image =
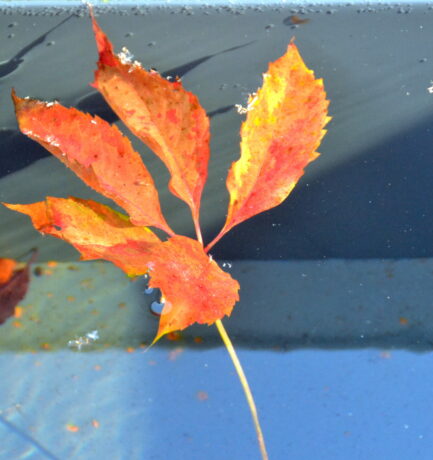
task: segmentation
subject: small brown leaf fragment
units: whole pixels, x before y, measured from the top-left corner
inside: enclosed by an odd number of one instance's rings
[[[29,267],[36,257],[36,252],[34,252],[30,260],[24,268],[14,271],[12,275],[8,280],[0,285],[0,324],[3,324],[7,319],[15,314],[15,308],[21,300],[23,300],[27,292],[30,280]]]
[[[302,18],[296,15],[292,15],[289,19],[291,24],[294,25],[299,25],[308,23],[310,20],[307,18]]]

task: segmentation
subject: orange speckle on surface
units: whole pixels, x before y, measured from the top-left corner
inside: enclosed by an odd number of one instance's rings
[[[127,347],[126,350],[128,353],[132,353],[135,352],[135,348],[131,347]]]
[[[399,322],[400,324],[406,326],[404,325],[408,325],[409,321],[408,319],[404,317],[400,317],[399,320]]]
[[[92,421],[92,426],[95,428],[99,428],[100,426],[100,422],[98,420],[94,419]]]
[[[93,283],[91,279],[85,279],[80,282],[80,286],[84,288],[91,288],[93,287]]]
[[[126,308],[126,304],[125,302],[121,302],[118,304],[118,308],[122,309],[125,308]]]
[[[23,327],[23,323],[22,325],[21,321],[16,321],[18,320],[12,322],[12,326],[16,328],[21,328]]]
[[[0,284],[3,284],[7,282],[12,276],[15,268],[17,264],[15,260],[6,258],[0,258]]]
[[[23,314],[24,311],[23,308],[24,307],[18,306],[15,307],[14,316],[16,318],[21,318]]]
[[[53,271],[50,269],[45,269],[44,271],[43,269],[43,274],[49,276],[53,275]]]
[[[51,298],[55,295],[51,292],[49,292],[45,295],[49,298]]]
[[[194,337],[194,342],[198,344],[200,344],[204,342],[204,339],[200,336],[196,336],[198,337]]]
[[[305,24],[309,22],[309,19],[307,18],[302,18],[296,15],[293,15],[289,18],[292,25],[298,25]]]
[[[392,355],[391,352],[387,351],[383,351],[380,353],[380,357],[383,359],[391,359]]]
[[[100,312],[98,310],[94,309],[89,312],[93,315],[99,315]]]
[[[70,295],[66,297],[67,301],[72,302],[76,300],[76,298],[74,296]]]
[[[172,332],[168,332],[170,333],[166,334],[166,338],[171,341],[177,341],[181,339],[182,338],[182,334],[178,331],[174,331]]]
[[[102,368],[103,367],[99,365],[95,365],[93,369],[96,371],[100,371]]]
[[[71,432],[75,433],[79,431],[80,429],[77,425],[69,423],[67,424],[66,425],[66,429]]]
[[[49,267],[56,267],[58,264],[58,262],[53,260],[49,261],[47,263],[48,268]]]
[[[33,314],[29,316],[29,320],[33,322],[38,323],[40,322],[40,319],[38,315],[34,314]]]
[[[184,352],[184,350],[182,347],[178,347],[173,350],[169,352],[169,354],[168,359],[171,361],[175,361],[178,357],[178,356]]]
[[[209,396],[207,392],[203,391],[198,391],[196,395],[197,399],[200,401],[204,401],[209,399]]]
[[[50,344],[48,343],[42,343],[40,346],[41,349],[47,350],[51,350],[52,348]]]

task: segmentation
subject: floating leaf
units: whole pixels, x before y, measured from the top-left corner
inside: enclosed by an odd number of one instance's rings
[[[241,128],[241,158],[232,164],[227,180],[227,185],[230,195],[230,202],[226,222],[213,244],[234,226],[255,215],[278,205],[285,200],[303,173],[305,166],[319,156],[316,151],[325,132],[324,127],[330,119],[327,115],[328,103],[321,79],[315,79],[313,72],[306,67],[294,43],[290,43],[285,55],[269,65],[262,88],[256,94],[250,95],[247,109],[247,117]]]
[[[177,330],[181,330],[196,322],[202,324],[211,324],[226,315],[230,315],[234,305],[239,299],[239,283],[223,270],[204,252],[203,247],[198,241],[182,236],[177,235],[158,245],[151,246],[143,256],[148,265],[150,278],[149,287],[160,289],[165,303],[160,320],[159,329],[155,341],[165,334]]]
[[[16,270],[11,273],[9,271],[12,266],[16,268],[16,262],[9,259],[0,259],[0,275],[3,275],[1,279],[3,280],[5,274],[10,275],[5,282],[0,281],[0,324],[2,324],[10,317],[14,315],[16,306],[25,296],[29,287],[30,277],[29,271],[30,265],[35,259],[37,254],[36,250],[29,261],[24,268]]]
[[[48,234],[64,240],[73,245],[81,254],[84,260],[100,258],[111,261],[130,275],[140,275],[147,272],[147,266],[142,254],[152,245],[161,241],[149,228],[134,226],[127,217],[102,204],[89,200],[83,200],[76,198],[65,199],[61,198],[47,197],[45,201],[26,205],[16,204],[4,204],[9,208],[30,216],[34,227],[43,234]]]
[[[114,54],[112,44],[92,16],[94,31],[99,54],[98,69],[95,73],[94,85],[128,128],[157,154],[167,167],[171,175],[169,186],[171,193],[186,202],[191,209],[194,221],[198,223],[200,200],[203,188],[206,181],[209,156],[209,120],[197,97],[184,89],[179,80],[169,81],[153,71],[147,72],[136,61],[132,63],[125,52],[119,56]]]
[[[20,129],[25,134],[39,143],[71,169],[89,186],[114,201],[128,212],[132,222],[137,225],[157,227],[173,235],[161,212],[158,195],[151,176],[142,161],[138,153],[134,151],[129,140],[115,127],[101,119],[81,112],[73,108],[67,108],[57,103],[48,103],[27,98],[19,98],[13,90],[12,95],[15,105],[16,114]]]

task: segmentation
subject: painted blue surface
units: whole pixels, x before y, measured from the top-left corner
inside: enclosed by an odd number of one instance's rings
[[[201,351],[181,350],[174,343],[172,348],[130,353],[119,351],[92,353],[59,352],[1,356],[2,380],[0,384],[1,436],[0,458],[46,458],[71,459],[122,458],[134,459],[205,458],[210,460],[259,458],[254,432],[247,406],[230,361],[223,348]],[[239,351],[257,402],[271,458],[304,460],[323,459],[431,459],[433,415],[428,408],[432,399],[432,355],[371,349],[340,351],[299,350],[291,353]],[[65,429],[68,422],[81,428],[75,434]],[[205,392],[209,399],[199,400],[197,392]],[[99,420],[99,428],[92,427],[92,420]],[[27,377],[16,381],[18,374]]]

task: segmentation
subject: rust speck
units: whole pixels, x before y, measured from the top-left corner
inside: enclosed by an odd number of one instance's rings
[[[399,319],[399,323],[404,326],[408,325],[409,321],[408,319],[404,317],[400,317]]]
[[[71,432],[75,433],[79,431],[80,428],[76,425],[71,423],[67,423],[69,424],[66,424],[66,429]]]
[[[203,391],[198,391],[196,395],[196,396],[199,401],[205,401],[209,399],[209,396],[207,392]]]

